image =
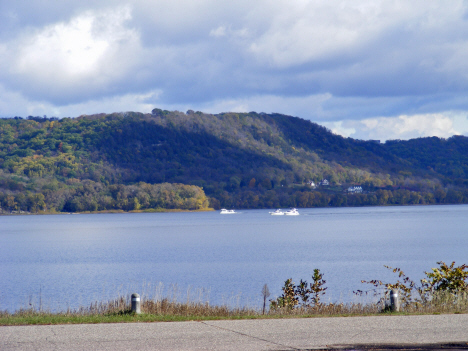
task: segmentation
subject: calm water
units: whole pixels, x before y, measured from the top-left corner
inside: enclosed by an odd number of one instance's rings
[[[382,266],[401,267],[412,279],[418,279],[438,261],[468,263],[468,205],[451,206],[300,209],[301,216],[270,216],[267,210],[246,210],[234,215],[221,215],[217,212],[190,213],[118,214],[32,216],[0,216],[0,310],[14,310],[32,303],[37,306],[41,297],[44,306],[53,309],[79,306],[133,292],[152,294],[161,283],[165,295],[175,284],[182,299],[190,287],[192,291],[204,289],[205,295],[212,304],[225,302],[260,305],[262,286],[267,282],[273,297],[279,295],[284,281],[291,276],[296,283],[301,278],[309,281],[315,267],[323,272],[328,288],[327,299],[347,301],[352,300],[352,290],[370,288],[360,283],[362,279],[394,280],[393,275]]]

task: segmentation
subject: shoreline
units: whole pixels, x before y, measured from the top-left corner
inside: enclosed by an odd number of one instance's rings
[[[193,210],[177,209],[156,209],[134,210],[129,211],[121,210],[108,210],[94,211],[72,212],[67,212],[45,211],[34,213],[23,211],[23,213],[0,213],[0,216],[13,216],[36,215],[66,215],[89,214],[104,214],[113,213],[117,214],[128,213],[162,213],[195,212],[206,212],[219,211],[213,208],[208,208],[204,209]],[[402,205],[394,204],[358,206],[333,206],[311,207],[296,207],[302,209],[345,208],[366,208],[389,207],[402,207],[425,206],[438,206],[461,205],[468,205],[467,203],[438,203],[434,204],[404,204]],[[272,210],[276,208],[258,208],[252,209],[238,208],[235,210]]]
[[[72,212],[59,212],[45,211],[34,213],[27,212],[23,211],[23,213],[0,213],[0,216],[17,216],[40,215],[68,215],[91,214],[112,214],[135,213],[167,213],[190,212],[211,212],[216,210],[212,208],[208,208],[206,209],[193,210],[177,209],[157,209],[135,210],[128,211],[122,210],[108,210],[94,211]]]

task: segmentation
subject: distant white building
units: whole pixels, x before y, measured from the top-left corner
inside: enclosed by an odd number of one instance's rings
[[[361,186],[353,186],[355,187],[350,187],[346,190],[350,193],[362,193],[363,190]]]
[[[326,179],[322,180],[319,184],[319,185],[324,186],[328,186],[330,185],[328,180]]]
[[[309,180],[308,185],[314,189],[316,188],[316,184],[312,181],[310,181]]]

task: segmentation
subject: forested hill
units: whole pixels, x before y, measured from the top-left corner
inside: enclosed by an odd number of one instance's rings
[[[207,114],[191,111],[183,112],[154,109],[150,115],[134,112],[81,116],[77,118],[51,119],[37,117],[0,119],[0,211],[8,213],[12,211],[90,211],[115,209],[134,210],[163,208],[203,209],[207,207],[252,208],[379,205],[389,204],[468,203],[468,138],[459,136],[447,139],[425,138],[406,141],[389,141],[384,144],[341,137],[314,123],[298,118],[278,114],[236,113]]]

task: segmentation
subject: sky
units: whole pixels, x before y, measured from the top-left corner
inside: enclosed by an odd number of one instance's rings
[[[429,136],[447,137],[468,134],[468,2],[459,0],[443,1],[427,0],[349,1],[323,0],[242,0],[230,1],[208,0],[0,0],[0,117],[26,116],[75,117],[86,114],[134,111],[149,113],[154,108],[183,111],[190,109],[210,113],[233,112],[273,112],[300,117],[324,125],[336,133],[358,139],[406,139]]]

